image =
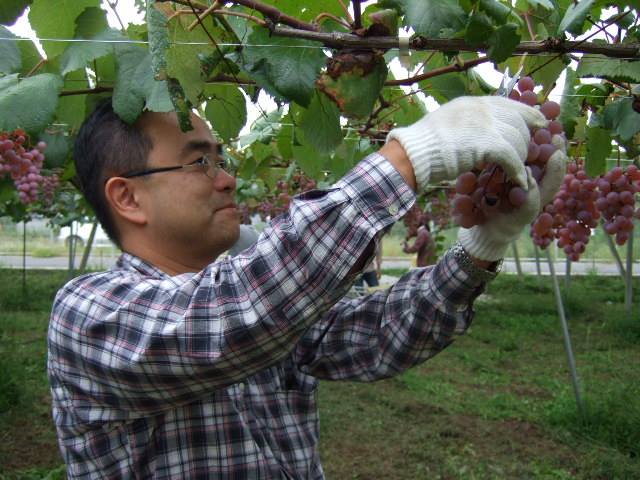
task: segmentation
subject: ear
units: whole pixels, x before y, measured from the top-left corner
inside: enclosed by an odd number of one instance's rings
[[[141,205],[140,198],[142,190],[138,184],[133,180],[120,177],[112,177],[105,183],[105,197],[113,212],[115,217],[128,222],[138,225],[143,225],[147,223],[147,216]]]

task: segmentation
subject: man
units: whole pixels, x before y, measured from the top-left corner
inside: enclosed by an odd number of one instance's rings
[[[408,128],[392,130],[386,146],[364,160],[329,190],[308,192],[294,199],[288,213],[272,221],[249,251],[215,262],[238,238],[239,218],[234,201],[235,179],[224,170],[217,143],[203,121],[194,115],[192,131],[181,133],[175,114],[144,113],[133,126],[125,125],[105,103],[84,123],[76,142],[75,159],[81,186],[104,228],[124,251],[115,268],[75,278],[60,290],[54,302],[50,324],[48,368],[53,399],[53,415],[69,478],[213,479],[324,478],[318,454],[318,415],[315,396],[318,379],[352,379],[369,381],[392,376],[438,353],[469,326],[473,315],[471,305],[491,278],[509,243],[528,225],[562,180],[564,152],[554,154],[540,191],[523,165],[531,129],[546,122],[536,109],[503,98],[458,98]],[[342,299],[375,250],[379,238],[412,207],[416,191],[444,179],[451,179],[485,161],[495,161],[530,191],[525,206],[509,214],[498,214],[484,225],[460,231],[459,242],[433,268],[412,270],[387,291],[352,300]]]

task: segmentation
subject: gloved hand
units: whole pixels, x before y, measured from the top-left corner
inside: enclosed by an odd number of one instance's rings
[[[518,238],[524,228],[534,220],[545,205],[551,201],[562,183],[566,168],[566,143],[563,137],[555,135],[552,140],[557,149],[548,160],[543,179],[538,186],[528,167],[526,168],[528,185],[527,200],[522,206],[508,213],[495,212],[484,224],[475,226],[469,229],[460,228],[458,232],[458,240],[470,255],[481,260],[496,261],[502,258],[510,243]]]
[[[461,174],[485,163],[498,163],[511,180],[527,189],[527,183],[524,165],[530,140],[530,129],[543,127],[548,123],[543,114],[536,109],[513,100],[495,96],[484,97],[460,97],[449,102],[410,126],[393,129],[387,137],[387,142],[393,139],[398,140],[406,152],[413,166],[419,192],[424,190],[427,186],[445,180],[454,180]]]

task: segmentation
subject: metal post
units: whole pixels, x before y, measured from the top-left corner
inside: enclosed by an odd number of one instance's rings
[[[602,221],[601,224],[608,245],[611,253],[615,260],[620,274],[626,283],[626,274],[620,257],[611,237],[611,236],[604,231],[604,224]]]
[[[585,411],[578,378],[570,337],[563,304],[558,282],[555,272],[555,268],[551,258],[550,252],[547,249],[547,258],[557,304],[557,308],[560,318],[563,333],[564,345],[566,354],[578,410],[580,415],[584,416]]]
[[[519,257],[519,254],[515,240],[511,245],[512,245],[516,268],[518,276],[522,276],[522,270]]]
[[[627,249],[626,270],[627,278],[626,278],[625,301],[625,309],[628,316],[631,317],[632,307],[632,288],[633,284],[632,281],[633,259],[633,242],[634,236],[632,231],[627,242]]]

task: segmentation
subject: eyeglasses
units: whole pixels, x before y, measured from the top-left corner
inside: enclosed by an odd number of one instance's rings
[[[126,172],[117,176],[124,178],[131,178],[149,175],[156,173],[172,171],[184,169],[199,169],[211,179],[215,179],[221,169],[233,176],[235,173],[232,163],[227,159],[222,156],[222,147],[219,145],[219,151],[216,156],[216,160],[212,159],[210,154],[205,154],[193,162],[184,165],[165,167],[161,167],[149,169]]]

